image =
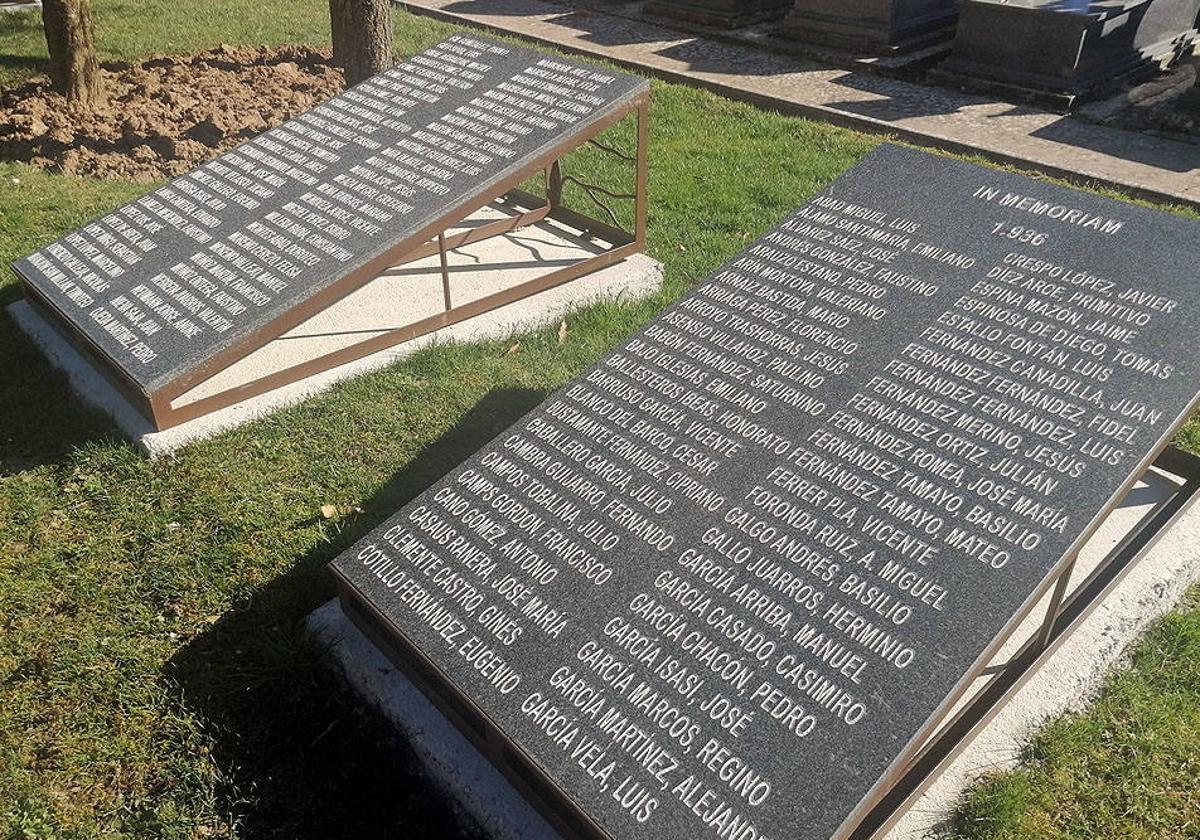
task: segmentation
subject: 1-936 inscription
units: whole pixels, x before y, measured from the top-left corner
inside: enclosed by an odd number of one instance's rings
[[[360,84],[14,263],[14,267],[36,299],[70,324],[129,381],[145,393],[158,390],[262,330],[451,212],[477,209],[482,194],[649,87],[645,80],[461,33]]]
[[[1166,442],[1198,396],[1195,352],[1200,324],[1190,287],[1199,249],[1195,222],[896,146],[884,146],[335,561],[346,597],[375,610],[581,810],[612,837],[760,839],[840,837],[851,830],[945,705]]]

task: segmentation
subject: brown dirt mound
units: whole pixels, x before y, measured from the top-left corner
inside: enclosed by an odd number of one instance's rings
[[[30,163],[56,172],[143,181],[164,179],[180,174],[255,135],[329,98],[343,88],[343,72],[331,66],[329,52],[304,47],[250,48],[222,46],[193,56],[156,56],[137,64],[110,63],[102,70],[107,101],[93,112],[70,108],[43,78],[0,92],[0,159]]]

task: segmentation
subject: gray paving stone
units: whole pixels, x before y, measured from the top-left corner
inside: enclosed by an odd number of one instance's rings
[[[1151,199],[1200,207],[1200,146],[1087,123],[1032,107],[863,73],[858,73],[673,30],[639,20],[542,0],[413,0],[404,5],[411,12],[528,38],[572,52],[596,57],[672,81],[703,87],[736,99],[861,130],[889,134],[914,143],[959,152],[975,153],[1030,170],[1073,180],[1108,185]],[[621,13],[628,14],[630,4],[620,4]]]

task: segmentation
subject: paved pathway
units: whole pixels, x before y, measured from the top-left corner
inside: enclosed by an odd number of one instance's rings
[[[1027,169],[1083,182],[1102,182],[1154,200],[1200,205],[1200,146],[1087,123],[1033,108],[859,72],[854,72],[679,32],[627,17],[629,9],[619,9],[621,15],[567,6],[545,0],[411,0],[401,5],[409,10],[462,24],[475,24],[546,43],[571,52],[607,59],[647,74],[708,89],[772,109],[832,122],[861,130],[894,135],[914,143],[960,152],[973,152]]]

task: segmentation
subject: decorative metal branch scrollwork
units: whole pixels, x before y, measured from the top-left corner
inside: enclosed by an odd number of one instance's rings
[[[592,202],[605,211],[615,225],[620,225],[619,220],[615,213],[597,194],[601,194],[615,200],[635,200],[637,195],[629,193],[617,193],[600,186],[587,183],[572,175],[562,175],[561,184],[573,183],[582,189]]]
[[[628,154],[613,146],[611,146],[593,138],[587,141],[588,143],[627,162],[636,162],[636,157]]]

